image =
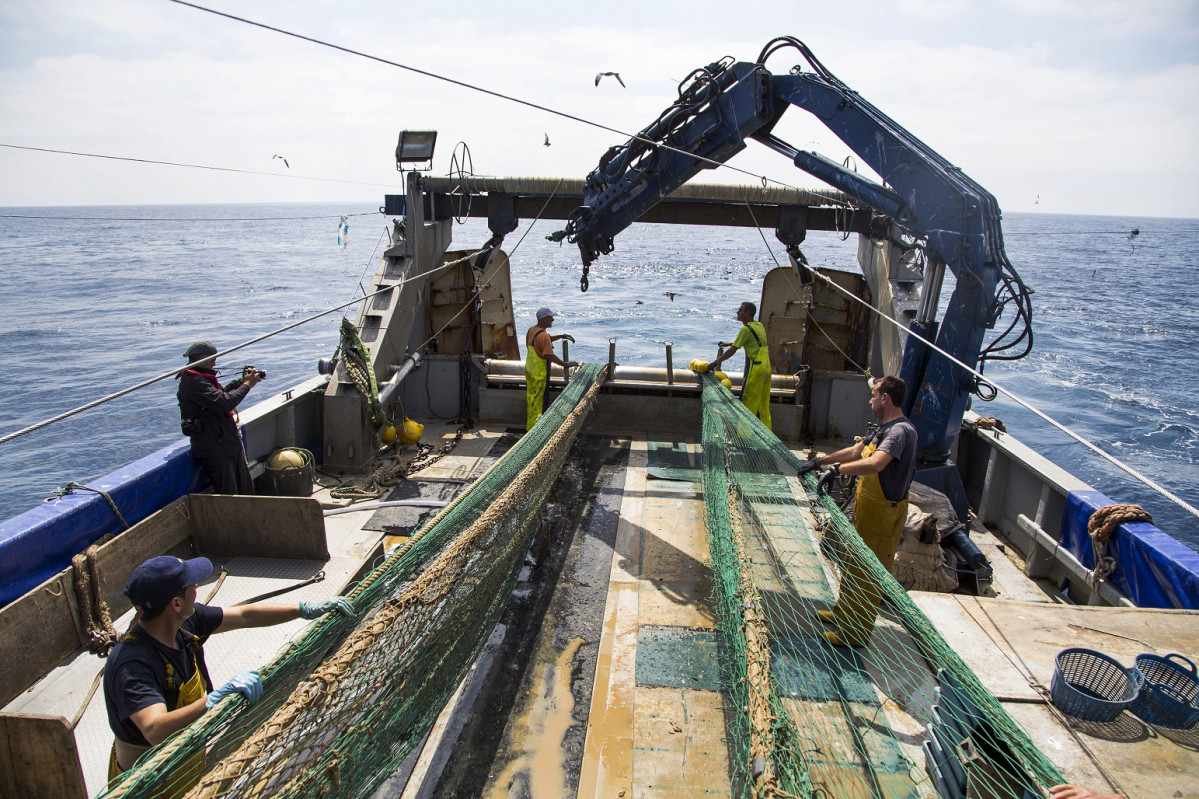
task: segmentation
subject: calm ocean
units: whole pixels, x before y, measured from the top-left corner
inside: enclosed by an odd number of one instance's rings
[[[222,349],[352,299],[373,273],[386,223],[374,207],[297,204],[0,209],[0,263],[5,285],[0,337],[0,434],[8,433],[182,365],[182,352],[193,339],[209,338]],[[1199,227],[1197,220],[1009,214],[1004,222],[1007,255],[1034,291],[1035,350],[1029,358],[1010,364],[992,363],[986,375],[1193,504],[1199,504],[1199,417],[1189,370],[1199,361],[1199,304],[1195,290]],[[635,226],[618,237],[616,252],[593,265],[590,292],[579,293],[577,249],[544,240],[558,225],[540,221],[517,248],[527,222],[505,242],[513,262],[513,289],[520,330],[542,304],[559,312],[556,329],[573,334],[572,359],[606,361],[609,338],[617,338],[617,360],[624,364],[663,365],[663,341],[673,341],[675,364],[714,355],[716,341],[735,333],[734,311],[741,300],[759,301],[759,279],[774,263],[756,230]],[[174,380],[167,380],[0,446],[0,519],[25,511],[69,481],[85,482],[179,439]],[[1011,433],[1118,501],[1142,503],[1166,531],[1199,550],[1196,519],[1003,397],[974,409],[1003,419]],[[233,355],[221,364],[233,370],[250,362],[270,375],[251,400],[315,375],[317,358],[330,356],[337,342],[338,312]],[[803,248],[812,264],[856,271],[856,242],[813,233]],[[477,247],[489,237],[482,221],[455,228],[455,247]],[[337,247],[338,217],[351,214],[348,247]],[[768,233],[779,259],[783,251]]]

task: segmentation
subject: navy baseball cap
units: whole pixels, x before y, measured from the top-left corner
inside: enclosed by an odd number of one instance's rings
[[[213,568],[210,561],[202,556],[185,561],[173,556],[159,556],[146,561],[134,570],[123,592],[135,606],[147,611],[163,606],[171,599],[193,584],[197,584],[212,574]]]

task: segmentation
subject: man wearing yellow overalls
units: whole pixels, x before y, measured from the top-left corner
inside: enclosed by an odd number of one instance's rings
[[[743,302],[738,309],[737,318],[743,325],[731,345],[720,341],[718,355],[709,365],[709,371],[715,371],[721,363],[743,348],[746,356],[746,365],[741,396],[742,402],[767,428],[771,430],[770,398],[771,370],[764,326],[755,320],[756,306],[750,302]]]
[[[906,384],[898,377],[888,376],[873,382],[870,399],[870,409],[880,423],[875,432],[855,445],[809,461],[799,468],[801,475],[831,463],[833,467],[820,478],[820,486],[828,485],[837,474],[859,476],[853,523],[863,541],[886,571],[891,569],[907,515],[908,493],[915,469],[918,438],[916,430],[900,410],[906,395]],[[826,639],[835,645],[863,646],[870,640],[882,591],[866,565],[849,550],[843,564],[840,595],[832,611],[817,611],[822,620],[835,624],[838,630],[824,632]]]
[[[550,362],[565,368],[577,366],[576,362],[565,363],[553,353],[553,342],[562,339],[574,342],[574,338],[566,334],[558,335],[550,335],[547,330],[553,325],[555,313],[546,306],[537,310],[537,324],[528,330],[526,336],[526,350],[525,371],[527,387],[527,430],[532,429],[545,407],[545,396]]]
[[[226,608],[213,607],[195,602],[199,583],[212,575],[212,563],[203,557],[186,560],[164,556],[150,559],[136,568],[123,592],[138,610],[137,622],[106,658],[103,683],[107,713],[115,738],[109,764],[109,780],[128,770],[145,751],[192,723],[226,695],[239,692],[251,703],[260,698],[262,687],[257,671],[242,672],[214,691],[204,659],[203,644],[210,635],[234,629],[269,626],[299,618],[312,619],[335,610],[349,616],[354,610],[344,596],[324,602],[281,605],[256,604]],[[180,797],[196,784],[204,769],[203,752],[199,752],[174,775],[168,786],[154,794],[163,797]]]

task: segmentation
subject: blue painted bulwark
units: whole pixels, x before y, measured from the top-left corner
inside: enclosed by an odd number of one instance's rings
[[[77,490],[67,496],[50,500],[23,514],[0,523],[0,606],[8,604],[70,566],[71,558],[91,545],[106,533],[120,533],[124,528],[105,498],[93,492]],[[178,498],[204,489],[208,484],[190,454],[189,442],[184,439],[87,484],[109,494],[129,525],[135,524]]]
[[[1151,523],[1121,524],[1108,544],[1108,555],[1116,560],[1117,566],[1108,581],[1140,607],[1187,609],[1199,609],[1199,554],[1177,541]],[[1101,507],[1118,504],[1099,491],[1079,491],[1068,493],[1061,531],[1061,542],[1086,568],[1094,568],[1095,558],[1087,528],[1089,519]]]

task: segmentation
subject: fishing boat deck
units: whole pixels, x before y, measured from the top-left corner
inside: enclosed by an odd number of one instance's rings
[[[506,615],[425,742],[379,796],[505,795],[662,796],[729,794],[728,695],[721,690],[698,440],[684,436],[631,432],[583,435],[554,492]],[[1137,653],[1199,652],[1199,626],[1194,612],[1066,606],[1020,572],[984,530],[973,535],[995,566],[994,597],[911,593],[942,634],[1069,780],[1138,797],[1199,796],[1199,732],[1174,734],[1149,727],[1127,713],[1108,726],[1063,717],[1047,702],[1055,655],[1064,644],[1096,648],[1130,664]],[[894,648],[916,649],[901,627],[883,616],[861,660],[875,693],[846,703],[788,699],[794,722],[826,742],[813,767],[813,780],[837,796],[933,796],[921,749],[936,681],[928,671],[896,673]],[[329,562],[239,557],[217,562],[229,571],[222,583],[201,586],[200,595],[221,606],[302,581],[323,569],[327,578],[285,594],[279,601],[320,600],[336,595],[416,525],[418,512],[406,508],[406,523],[372,508],[325,517]],[[103,662],[80,652],[5,707],[5,711],[79,718],[75,732],[89,795],[104,785],[110,738],[101,690],[87,696]],[[519,431],[480,427],[469,431],[443,457],[409,476],[419,495],[451,498],[482,473]],[[220,634],[205,649],[215,683],[267,662],[308,624],[299,620],[282,626]],[[343,477],[320,474],[314,495],[326,508],[346,504],[329,496]],[[435,445],[452,442],[457,425],[430,421],[423,440]],[[821,566],[828,588],[836,590],[836,576]],[[115,622],[119,630],[130,625],[131,612]],[[875,727],[891,729],[893,736],[871,734]]]
[[[476,792],[483,795],[671,796],[728,794],[729,753],[726,711],[730,698],[720,690],[710,556],[705,528],[698,442],[684,437],[631,433],[598,443],[582,438],[575,448],[595,447],[626,455],[622,469],[598,481],[608,512],[554,520],[555,534],[575,533],[570,555],[556,585],[510,712]],[[1068,606],[1025,575],[1005,554],[1004,544],[980,529],[973,534],[995,568],[992,597],[911,592],[915,600],[1009,712],[1070,781],[1135,797],[1194,796],[1199,789],[1199,733],[1157,732],[1126,712],[1111,726],[1062,717],[1047,701],[1055,656],[1063,644],[1094,647],[1130,664],[1137,653],[1199,652],[1199,632],[1193,612]],[[863,649],[862,659],[878,694],[873,700],[843,706],[810,702],[792,717],[828,741],[824,762],[817,762],[812,776],[835,796],[934,795],[924,773],[921,747],[935,684],[930,673],[895,673],[894,647],[916,648],[899,625],[881,616],[872,647]],[[463,721],[479,713],[486,671],[467,678],[459,696],[447,707],[413,772],[394,784],[397,794],[447,796],[465,783],[436,771],[479,742]],[[902,753],[884,735],[869,736],[876,720],[894,731]],[[580,590],[580,581],[608,580],[601,595]],[[863,736],[874,776],[868,775],[854,735]],[[602,601],[602,613],[587,610],[581,603]],[[593,620],[580,626],[577,619],[590,613]]]

